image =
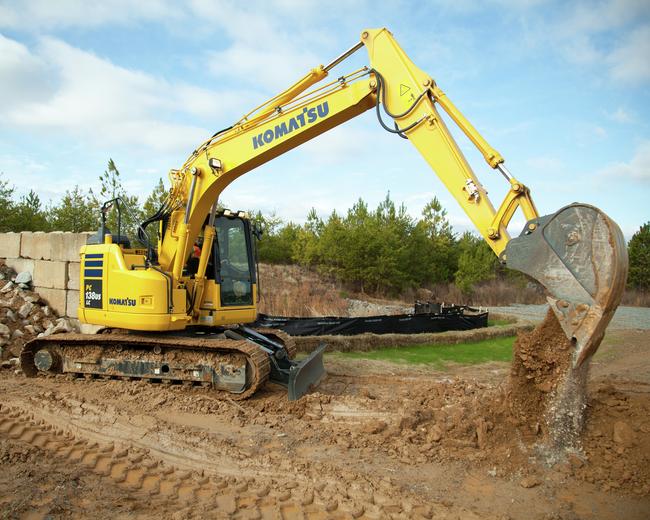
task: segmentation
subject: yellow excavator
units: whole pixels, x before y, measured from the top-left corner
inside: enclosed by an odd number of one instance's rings
[[[253,227],[246,213],[218,209],[219,196],[232,181],[255,168],[372,108],[383,129],[412,143],[443,182],[503,264],[533,277],[547,289],[549,303],[567,336],[574,342],[574,368],[586,362],[598,347],[622,296],[628,268],[624,239],[617,225],[598,208],[576,202],[550,215],[539,216],[528,188],[509,172],[500,153],[491,147],[430,77],[414,65],[386,28],[364,30],[358,43],[326,66],[315,67],[289,88],[246,114],[233,125],[216,133],[194,151],[180,169],[170,171],[171,188],[164,206],[140,227],[138,235],[147,248],[131,248],[127,237],[110,233],[105,224],[106,211],[116,200],[104,205],[102,225],[96,236],[81,248],[81,288],[78,315],[81,322],[105,327],[97,335],[63,334],[35,339],[25,346],[21,359],[24,372],[30,377],[42,372],[67,373],[85,377],[140,378],[167,383],[204,384],[233,397],[248,398],[268,379],[287,386],[289,399],[299,399],[323,376],[322,346],[301,362],[294,360],[290,338],[278,332],[261,332],[242,324],[256,321],[257,283]],[[496,210],[441,118],[440,107],[505,179],[506,194]],[[327,82],[330,70],[364,46],[368,53],[370,65]],[[506,229],[517,209],[521,210],[527,222],[519,237],[511,238]],[[148,242],[145,226],[157,222],[160,239],[155,247]]]

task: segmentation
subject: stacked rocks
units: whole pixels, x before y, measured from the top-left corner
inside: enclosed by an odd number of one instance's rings
[[[60,317],[56,314],[32,287],[32,275],[27,271],[16,274],[13,270],[0,261],[0,360],[3,368],[15,367],[18,363],[17,359],[25,343],[36,337],[46,336],[59,332],[75,332],[75,326],[69,319]]]

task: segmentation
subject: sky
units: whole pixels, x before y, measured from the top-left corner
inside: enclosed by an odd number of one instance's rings
[[[576,200],[598,206],[618,222],[628,239],[650,216],[650,2],[646,0],[585,1],[523,0],[318,1],[132,0],[0,0],[0,172],[22,195],[32,189],[45,201],[58,201],[66,190],[96,188],[110,157],[116,162],[128,192],[144,198],[170,169],[180,167],[195,147],[216,131],[231,125],[249,110],[288,87],[311,68],[328,62],[358,42],[364,28],[388,27],[412,60],[433,78],[489,142],[505,157],[507,169],[530,188],[540,214],[549,214]],[[442,202],[456,231],[473,229],[469,220],[411,144],[381,129],[372,110],[235,180],[221,198],[232,209],[259,210],[301,223],[312,206],[324,218],[334,209],[343,214],[360,196],[374,208],[389,192],[392,199],[405,205],[415,218],[435,195]],[[451,128],[496,207],[508,189],[504,179],[486,165],[471,143]],[[364,48],[331,72],[337,77],[368,63]],[[516,235],[525,222],[518,214],[510,229]]]

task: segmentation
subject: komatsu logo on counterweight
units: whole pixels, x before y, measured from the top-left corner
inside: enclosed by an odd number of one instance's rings
[[[328,102],[326,101],[315,107],[304,107],[301,113],[289,119],[288,121],[277,124],[274,129],[269,129],[252,138],[253,148],[256,149],[272,142],[276,139],[280,138],[308,124],[314,123],[317,119],[326,117],[329,112]]]
[[[113,305],[130,306],[134,306],[136,305],[136,301],[135,299],[127,298],[109,298],[109,304]]]

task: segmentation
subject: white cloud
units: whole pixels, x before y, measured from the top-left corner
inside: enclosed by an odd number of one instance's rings
[[[622,107],[618,107],[615,111],[610,113],[606,114],[608,118],[619,123],[624,124],[630,123],[634,122],[636,118],[634,114]]]
[[[597,125],[593,127],[593,131],[594,135],[598,138],[603,139],[607,137],[607,131],[602,127]]]
[[[464,14],[487,10],[493,10],[498,7],[513,11],[525,11],[536,8],[541,5],[548,4],[550,0],[494,0],[479,2],[472,0],[435,0],[434,2],[439,9],[450,12],[455,12]]]
[[[209,69],[212,74],[221,79],[233,79],[251,84],[256,82],[263,88],[270,88],[274,91],[282,91],[320,62],[316,56],[309,52],[299,50],[291,44],[278,40],[272,43],[270,41],[261,47],[258,43],[236,42],[230,47],[224,50],[211,53],[209,57]]]
[[[317,137],[300,147],[300,152],[308,157],[309,161],[317,164],[326,166],[347,164],[356,165],[360,157],[367,153],[372,147],[374,141],[384,136],[377,135],[380,130],[373,128],[369,131],[356,125],[338,127]]]
[[[565,36],[599,33],[622,27],[627,24],[636,20],[650,12],[650,8],[646,0],[602,0],[597,2],[591,1],[584,1],[567,3],[567,9],[560,12],[562,23],[558,25],[559,32]]]
[[[650,79],[650,61],[647,57],[650,53],[650,26],[647,21],[650,14],[650,4],[645,0],[611,0],[602,2],[586,2],[570,3],[566,9],[561,9],[557,15],[551,17],[546,38],[550,33],[551,41],[570,62],[585,66],[603,67],[611,79],[619,84],[632,85],[647,83]]]
[[[265,90],[270,87],[273,91],[284,89],[320,62],[317,56],[297,43],[323,37],[310,27],[311,33],[303,31],[306,20],[317,8],[315,4],[306,2],[300,10],[302,20],[290,8],[292,3],[282,3],[277,6],[281,12],[265,3],[235,3],[224,1],[215,6],[215,3],[208,0],[192,0],[192,8],[196,14],[206,21],[208,26],[224,32],[231,41],[226,48],[208,52],[207,64],[211,73],[220,79],[234,79],[241,84],[256,84]]]
[[[18,2],[0,4],[0,27],[31,31],[42,29],[77,27],[89,28],[107,24],[126,24],[141,20],[166,20],[180,16],[181,12],[175,3],[167,0],[105,0],[98,2],[82,0],[23,0]]]
[[[638,28],[627,34],[619,46],[614,49],[607,57],[607,63],[609,64],[612,77],[618,82],[626,84],[638,84],[650,81],[650,25],[646,25]]]
[[[2,83],[0,99],[0,112],[24,100],[37,100],[47,94],[49,90],[47,68],[46,63],[38,57],[31,54],[25,46],[0,34],[0,76]]]
[[[131,70],[114,64],[91,53],[75,48],[60,40],[52,38],[42,38],[34,53],[25,46],[7,38],[0,39],[0,68],[3,77],[10,78],[4,85],[0,113],[3,119],[16,127],[39,131],[63,131],[82,139],[111,145],[142,146],[155,151],[189,151],[210,134],[200,123],[209,123],[211,128],[214,120],[220,119],[224,125],[239,116],[244,107],[240,92],[229,91],[217,92],[182,83],[173,83],[136,70]]]
[[[39,173],[47,171],[52,166],[40,160],[24,154],[19,156],[15,156],[7,154],[0,155],[0,165],[2,165],[2,169],[0,171],[5,168],[9,171],[19,171],[30,174],[35,173]]]
[[[633,156],[629,162],[621,162],[609,164],[601,170],[600,174],[604,176],[613,177],[622,177],[645,182],[650,182],[650,140],[646,140],[638,145]]]
[[[597,50],[589,36],[582,34],[576,34],[562,44],[562,49],[565,56],[570,62],[581,65],[591,65],[603,61],[604,57],[601,52]]]

